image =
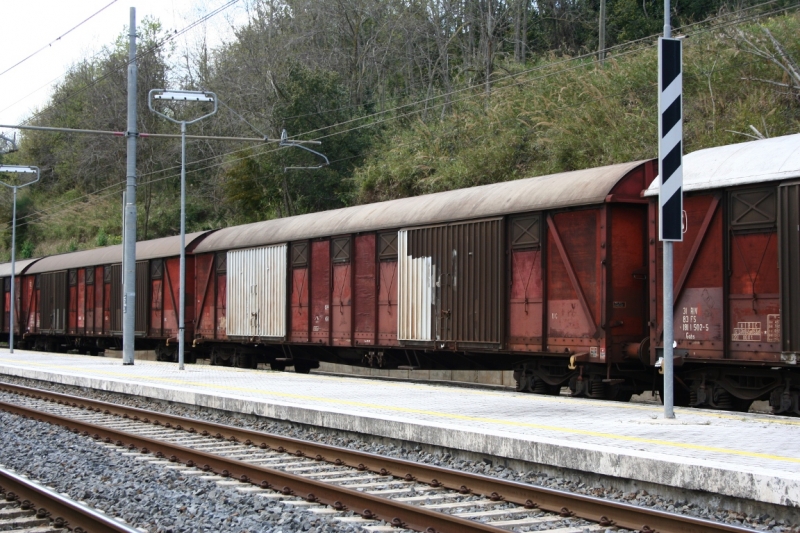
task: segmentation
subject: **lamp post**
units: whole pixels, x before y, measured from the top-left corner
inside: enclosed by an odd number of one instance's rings
[[[9,323],[10,328],[9,337],[9,345],[10,353],[13,353],[14,333],[14,313],[16,309],[15,296],[15,245],[16,223],[16,201],[18,189],[32,184],[39,181],[40,175],[39,167],[34,167],[10,165],[0,165],[0,174],[4,173],[15,174],[35,174],[35,179],[21,184],[13,184],[0,180],[1,184],[13,190],[12,225],[11,266],[11,273]]]
[[[179,315],[179,350],[178,357],[180,370],[184,370],[185,326],[185,195],[186,126],[214,115],[217,111],[217,98],[214,92],[174,90],[152,89],[148,95],[148,105],[150,110],[157,115],[181,126],[181,206],[180,229],[180,264]],[[213,108],[211,112],[191,120],[180,120],[159,111],[153,107],[153,100],[187,102],[213,103]]]

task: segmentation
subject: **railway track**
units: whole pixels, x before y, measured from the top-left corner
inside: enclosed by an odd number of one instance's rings
[[[116,533],[141,533],[91,508],[74,501],[42,485],[8,470],[0,467],[0,531],[42,533]]]
[[[205,476],[221,484],[234,485],[240,490],[256,492],[263,497],[285,499],[312,512],[336,516],[339,521],[358,524],[367,531],[482,532],[545,530],[560,533],[604,531],[610,527],[645,533],[744,532],[751,529],[650,509],[614,501],[540,487],[244,429],[9,384],[0,384],[0,393],[6,393],[5,401],[0,401],[0,409],[64,427],[110,446],[123,447],[136,458],[183,470],[181,474]]]

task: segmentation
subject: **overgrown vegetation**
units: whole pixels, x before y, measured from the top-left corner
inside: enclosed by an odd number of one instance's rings
[[[154,133],[177,133],[177,127],[149,112],[145,95],[150,88],[175,87],[214,90],[222,102],[218,115],[190,127],[190,134],[278,138],[284,129],[289,136],[323,141],[316,149],[328,156],[331,165],[318,170],[284,168],[318,166],[320,159],[299,148],[281,148],[275,143],[241,143],[200,140],[188,144],[188,227],[190,231],[543,174],[655,157],[657,152],[656,37],[612,49],[602,65],[589,50],[597,44],[593,3],[532,5],[526,0],[505,3],[482,0],[419,3],[360,0],[337,2],[251,0],[252,18],[232,42],[212,51],[202,46],[180,52],[156,45],[166,37],[157,21],[142,23],[140,50],[154,49],[139,60],[139,130]],[[783,6],[776,1],[755,11],[699,0],[682,5],[676,19],[686,24],[713,14],[715,20],[678,30],[684,36],[684,126],[686,151],[760,137],[796,133],[800,124],[800,15],[751,16]],[[125,143],[114,137],[29,133],[24,135],[20,152],[5,156],[5,161],[39,165],[43,170],[43,182],[22,193],[18,205],[18,258],[119,243],[121,197],[125,179]],[[125,43],[122,38],[98,57],[76,65],[32,123],[122,132],[125,128]],[[143,139],[139,141],[139,239],[177,234],[179,226],[179,140]],[[657,3],[609,0],[609,41],[613,44],[658,33],[662,10]],[[10,203],[4,196],[0,216],[10,221]],[[10,226],[1,242],[8,257]]]

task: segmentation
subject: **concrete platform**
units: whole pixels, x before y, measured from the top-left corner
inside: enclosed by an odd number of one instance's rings
[[[340,430],[404,440],[545,465],[688,490],[701,491],[775,505],[800,508],[800,420],[764,415],[702,411],[676,408],[676,420],[663,420],[661,407],[543,396],[501,391],[321,375],[307,375],[188,364],[183,372],[174,364],[138,360],[135,366],[123,366],[118,359],[41,353],[0,349],[0,374],[56,382],[250,414]]]

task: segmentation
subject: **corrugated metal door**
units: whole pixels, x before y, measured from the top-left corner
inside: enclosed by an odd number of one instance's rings
[[[800,183],[791,183],[779,187],[779,221],[778,228],[780,276],[780,302],[781,314],[779,324],[781,328],[781,348],[784,353],[800,353],[800,277],[798,273],[800,269]]]
[[[149,302],[148,290],[149,280],[149,261],[141,261],[136,263],[136,278],[135,289],[136,293],[135,310],[135,319],[134,334],[139,335],[145,335]],[[123,326],[122,303],[123,298],[122,291],[122,264],[111,265],[110,295],[111,331],[112,335],[122,335]]]
[[[501,344],[503,277],[502,218],[414,229],[401,230],[398,235],[399,270],[398,274],[399,306],[398,338],[402,340],[492,344]]]
[[[41,321],[40,330],[44,332],[59,333],[65,333],[67,322],[67,292],[68,288],[67,271],[59,271],[61,272],[46,273],[40,274],[40,291]]]
[[[226,330],[228,336],[249,337],[286,337],[286,308],[287,244],[276,245],[242,250],[228,251],[227,256],[227,315]]]

